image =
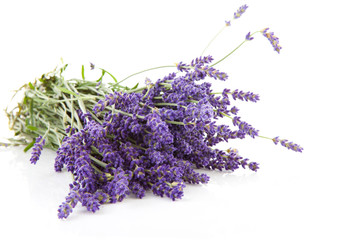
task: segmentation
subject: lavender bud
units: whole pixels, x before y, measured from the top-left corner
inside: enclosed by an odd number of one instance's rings
[[[255,38],[251,37],[250,31],[246,36],[246,40],[250,41],[254,39]]]

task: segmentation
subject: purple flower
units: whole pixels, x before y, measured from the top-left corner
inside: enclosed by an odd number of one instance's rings
[[[30,161],[32,164],[36,164],[37,160],[38,161],[41,154],[42,149],[43,151],[43,147],[45,144],[45,140],[42,136],[38,136],[35,141],[35,143],[33,147],[31,155],[32,155]]]
[[[186,72],[185,79],[187,79],[193,81],[197,81],[202,80],[206,77],[208,76],[216,80],[220,80],[225,81],[228,77],[227,73],[221,72],[210,66],[204,64],[208,64],[214,59],[210,56],[206,56],[208,57],[203,57],[197,58],[191,62],[191,65],[188,65],[181,62],[177,64],[176,65],[179,71],[184,71]]]
[[[251,37],[250,31],[246,36],[246,40],[250,41],[254,39],[255,38]]]
[[[135,194],[136,197],[141,199],[142,198],[144,197],[146,192],[144,187],[138,182],[134,181],[132,181],[129,185],[129,187],[132,193]]]
[[[169,128],[167,124],[161,118],[157,113],[150,113],[152,114],[148,114],[145,118],[146,122],[146,126],[148,127],[149,133],[146,134],[145,137],[149,144],[149,147],[154,149],[158,149],[165,145],[167,145],[173,143],[173,137],[169,130]]]
[[[276,137],[272,139],[276,146],[280,141],[280,143],[281,145],[287,148],[296,152],[302,152],[303,150],[303,148],[297,144],[296,144],[285,139],[279,139],[279,137]]]
[[[109,195],[111,204],[112,203],[114,203],[118,201],[120,202],[121,201],[130,193],[128,185],[129,185],[128,178],[125,173],[121,168],[119,168],[115,170],[115,171],[113,180],[109,182],[104,186],[103,190]]]
[[[96,195],[89,193],[84,193],[82,197],[82,206],[84,206],[86,207],[88,211],[90,211],[94,213],[98,210],[99,210],[100,205],[100,201],[96,198]]]
[[[71,191],[65,199],[65,201],[59,206],[58,213],[58,218],[62,219],[66,218],[72,213],[73,209],[77,204],[80,201],[81,197],[78,191],[79,191],[79,185],[76,183],[72,184],[70,184]]]
[[[193,60],[192,60],[190,65],[194,67],[196,66],[200,67],[198,66],[203,66],[204,64],[208,64],[212,62],[213,61],[213,57],[210,55],[208,56],[204,56],[206,57],[200,56],[200,57]]]
[[[245,167],[249,165],[248,162],[249,159],[245,158],[246,159],[242,159],[240,162],[241,166],[245,169]]]
[[[259,95],[255,94],[251,92],[244,92],[240,90],[240,91],[237,89],[233,91],[231,95],[232,95],[233,99],[235,100],[239,99],[243,101],[247,101],[256,102],[260,100]]]
[[[100,190],[98,190],[95,194],[94,196],[99,202],[101,204],[107,203],[109,199],[109,195],[105,193]]]
[[[162,196],[160,197],[166,196],[170,198],[174,201],[177,199],[181,199],[181,198],[183,195],[183,189],[185,188],[185,184],[182,182],[175,182],[177,181],[172,182],[168,182],[163,180],[159,180],[159,181],[152,185],[152,190],[155,195]]]
[[[247,5],[244,5],[240,7],[234,14],[234,19],[240,18],[243,13],[245,12],[248,7]]]
[[[239,131],[243,134],[246,135],[250,135],[253,139],[256,136],[258,136],[258,130],[254,129],[251,125],[245,122],[240,120],[240,117],[236,116],[233,119],[233,125],[239,127]]]
[[[182,62],[178,62],[180,63],[176,63],[177,70],[178,69],[181,73],[183,71],[187,72],[188,70],[188,65]]]
[[[146,78],[145,81],[145,85],[148,87],[150,87],[152,84],[151,80],[148,78]]]
[[[249,165],[249,169],[251,169],[253,171],[257,172],[257,169],[259,169],[259,165],[258,167],[259,164],[255,162],[250,162],[252,163],[249,163],[248,167]]]
[[[69,203],[65,202],[64,202],[59,206],[58,213],[58,218],[61,219],[67,218],[72,212],[73,210],[71,209],[73,209]]]
[[[231,21],[225,21],[226,25],[227,26],[231,26]]]
[[[172,200],[181,199],[184,193],[185,183],[196,184],[206,184],[209,180],[209,175],[197,173],[196,169],[224,170],[233,171],[241,167],[257,172],[259,164],[241,156],[236,149],[220,150],[214,145],[234,139],[242,139],[248,135],[252,137],[258,136],[258,131],[238,116],[239,109],[231,104],[231,97],[235,100],[257,102],[259,98],[258,94],[225,88],[222,92],[212,93],[211,83],[201,81],[208,77],[217,80],[227,80],[227,74],[211,67],[212,56],[194,58],[189,64],[180,62],[177,66],[182,75],[171,73],[154,82],[146,81],[147,87],[136,92],[127,91],[112,92],[96,103],[93,109],[97,117],[77,111],[80,120],[83,125],[83,129],[68,128],[55,160],[55,170],[60,171],[64,167],[74,175],[74,182],[70,187],[70,192],[58,209],[58,218],[67,218],[79,201],[88,211],[96,212],[102,204],[119,202],[132,193],[138,198],[143,198],[148,190],[161,197],[167,196]],[[273,141],[295,151],[303,150],[297,145],[277,137]],[[235,129],[226,124],[218,124],[216,120],[224,117],[231,118]],[[244,4],[235,15],[236,19],[248,8]],[[253,40],[249,32],[245,40]],[[43,143],[40,137],[35,147]],[[34,156],[40,155],[35,151]]]
[[[142,167],[136,167],[136,168],[133,173],[135,178],[138,179],[143,179],[145,176],[144,168]]]
[[[239,109],[235,106],[233,106],[230,111],[232,114],[236,115],[239,111]]]
[[[174,201],[177,199],[181,199],[184,193],[183,194],[183,189],[184,189],[186,185],[182,182],[173,182],[169,185],[171,185],[171,187],[166,194],[168,197]]]
[[[279,38],[275,36],[273,32],[266,32],[270,29],[268,28],[266,28],[261,31],[264,36],[269,40],[273,47],[276,52],[277,50],[278,54],[282,48],[279,44]]]

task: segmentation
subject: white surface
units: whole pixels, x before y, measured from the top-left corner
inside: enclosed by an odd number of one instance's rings
[[[57,220],[57,208],[66,195],[71,178],[67,172],[57,173],[53,171],[54,152],[45,151],[36,167],[29,163],[30,153],[24,154],[20,148],[0,149],[1,214],[0,235],[2,239],[13,239],[22,237],[42,239],[71,237],[81,239],[109,237],[125,239],[359,239],[360,198],[358,194],[360,180],[358,147],[360,134],[359,121],[359,37],[358,24],[360,19],[355,1],[275,1],[229,1],[225,3],[217,1],[137,1],[122,3],[115,1],[63,1],[9,1],[0,3],[0,43],[1,109],[5,108],[13,90],[54,68],[62,56],[69,65],[69,77],[80,77],[81,65],[91,62],[109,71],[120,79],[132,73],[146,68],[186,61],[198,56],[211,38],[240,5],[247,3],[249,10],[220,36],[208,50],[218,60],[243,40],[247,32],[269,27],[280,39],[283,50],[278,56],[266,39],[258,35],[218,67],[230,75],[228,83],[216,84],[215,88],[228,87],[260,93],[261,101],[255,104],[238,102],[242,117],[267,136],[288,138],[304,147],[304,153],[295,153],[264,139],[234,141],[226,145],[237,147],[242,155],[260,163],[260,170],[256,173],[240,169],[233,173],[210,172],[211,180],[207,185],[186,187],[184,199],[175,202],[149,194],[142,200],[128,198],[121,203],[103,206],[93,215],[80,206],[66,221]],[[146,77],[161,78],[167,71],[158,70],[127,81],[131,86]],[[1,115],[0,130],[3,136],[8,136],[6,117]],[[98,75],[90,75],[86,75],[95,79]]]

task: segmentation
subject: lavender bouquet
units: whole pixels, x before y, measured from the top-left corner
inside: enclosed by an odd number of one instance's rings
[[[151,68],[133,74],[119,81],[107,71],[100,68],[102,74],[97,81],[86,80],[84,66],[82,68],[82,79],[64,79],[63,73],[68,65],[63,65],[20,88],[24,96],[15,108],[6,111],[9,119],[10,127],[15,132],[15,136],[8,145],[25,145],[25,151],[32,149],[31,163],[36,164],[44,147],[56,151],[55,171],[60,172],[64,167],[74,176],[68,194],[58,210],[58,217],[62,219],[68,217],[78,203],[92,212],[98,211],[101,204],[120,202],[130,194],[142,199],[150,191],[159,196],[166,196],[173,200],[181,199],[186,184],[206,184],[209,180],[209,175],[197,173],[196,169],[223,170],[234,171],[240,167],[257,171],[260,165],[240,156],[236,149],[231,148],[223,150],[216,148],[216,144],[233,139],[242,139],[248,136],[265,138],[299,153],[304,149],[296,144],[278,137],[270,138],[259,135],[259,131],[240,118],[237,107],[231,105],[230,100],[257,102],[260,97],[256,94],[235,89],[226,89],[214,92],[206,78],[224,82],[229,76],[214,67],[234,52],[245,43],[253,40],[255,35],[259,33],[269,40],[275,51],[279,53],[281,49],[278,38],[267,28],[259,31],[247,34],[239,45],[223,58],[215,62],[212,56],[200,56],[188,63],[179,62],[173,65]],[[120,84],[134,75],[159,68],[173,68],[170,74],[155,81],[146,78],[144,86],[135,85],[131,88]],[[233,20],[240,18],[248,7],[244,4],[234,14]],[[217,120],[226,117],[234,127],[224,124],[219,124]],[[113,78],[114,83],[103,83],[103,78],[106,74]],[[231,26],[231,21],[226,21],[224,27],[216,36],[227,27]],[[209,42],[204,52],[215,38]],[[91,63],[91,70],[96,67]]]

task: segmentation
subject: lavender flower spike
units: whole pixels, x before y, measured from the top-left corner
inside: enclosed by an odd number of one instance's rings
[[[249,41],[253,40],[255,38],[251,37],[250,31],[246,36],[246,40]]]
[[[240,18],[241,15],[245,12],[248,7],[247,5],[244,5],[240,7],[234,14],[234,19],[236,19]],[[227,21],[225,21],[225,26],[231,26],[231,20]]]
[[[262,30],[261,33],[269,40],[273,47],[276,52],[277,50],[278,54],[282,48],[279,44],[279,38],[275,36],[273,32],[266,32],[270,29],[268,28],[266,28]]]
[[[237,10],[238,11],[234,13],[234,19],[240,18],[243,13],[245,12],[248,7],[246,4],[242,6]]]
[[[279,139],[279,137],[276,137],[272,139],[273,141],[276,145],[280,142],[282,146],[283,146],[296,152],[302,152],[303,150],[303,148],[297,144],[296,144],[285,139]]]
[[[41,154],[42,149],[43,151],[43,147],[45,144],[45,140],[42,136],[38,136],[40,137],[37,137],[31,154],[32,154],[30,161],[32,164],[36,164],[37,160],[38,161]]]

